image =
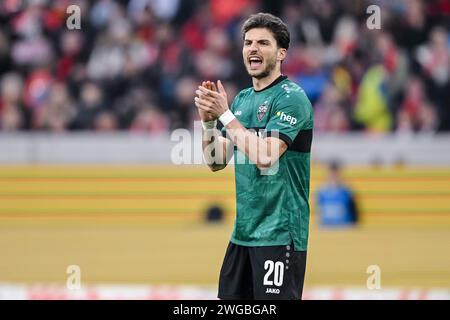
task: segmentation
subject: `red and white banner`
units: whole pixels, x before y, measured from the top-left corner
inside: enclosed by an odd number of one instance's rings
[[[32,285],[28,284],[0,283],[0,300],[118,300],[212,300],[217,299],[217,289],[213,286],[168,286],[160,285],[156,286],[150,285],[91,285],[83,286],[79,289],[68,289],[64,286],[47,284],[43,285],[39,284]],[[308,300],[450,300],[450,289],[442,288],[385,288],[377,290],[370,290],[365,288],[349,287],[310,287],[304,289],[303,299]]]

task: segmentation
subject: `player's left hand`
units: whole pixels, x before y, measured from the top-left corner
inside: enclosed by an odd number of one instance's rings
[[[229,109],[227,99],[227,95],[223,86],[220,80],[218,80],[217,85],[218,91],[210,90],[200,85],[196,91],[197,97],[194,99],[196,107],[202,110],[207,112],[213,116],[217,118],[219,117]]]

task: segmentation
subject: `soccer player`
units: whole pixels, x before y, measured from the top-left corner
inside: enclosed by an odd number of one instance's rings
[[[218,297],[222,299],[301,299],[304,279],[309,227],[309,203],[310,153],[312,139],[313,119],[312,107],[303,90],[281,73],[281,65],[289,48],[290,36],[287,27],[278,17],[263,12],[250,16],[243,26],[243,60],[248,73],[252,78],[253,87],[242,90],[234,99],[230,109],[228,105],[226,92],[220,80],[216,83],[208,81],[203,82],[196,92],[195,103],[203,123],[203,151],[205,159],[212,171],[224,169],[234,153],[236,192],[236,216],[234,228],[226,253],[220,273]],[[217,119],[224,125],[225,138],[215,130]]]

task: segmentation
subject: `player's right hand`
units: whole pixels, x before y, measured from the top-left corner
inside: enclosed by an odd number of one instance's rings
[[[198,110],[201,120],[205,122],[210,121],[216,120],[216,119],[213,115],[208,112],[198,109]],[[218,91],[217,90],[215,83],[210,81],[203,81],[201,85],[207,89],[214,91]]]

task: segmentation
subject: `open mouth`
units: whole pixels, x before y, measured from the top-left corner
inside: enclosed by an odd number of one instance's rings
[[[262,58],[261,58],[257,56],[251,56],[253,57],[249,57],[248,61],[251,69],[257,69],[261,66],[263,61]]]

